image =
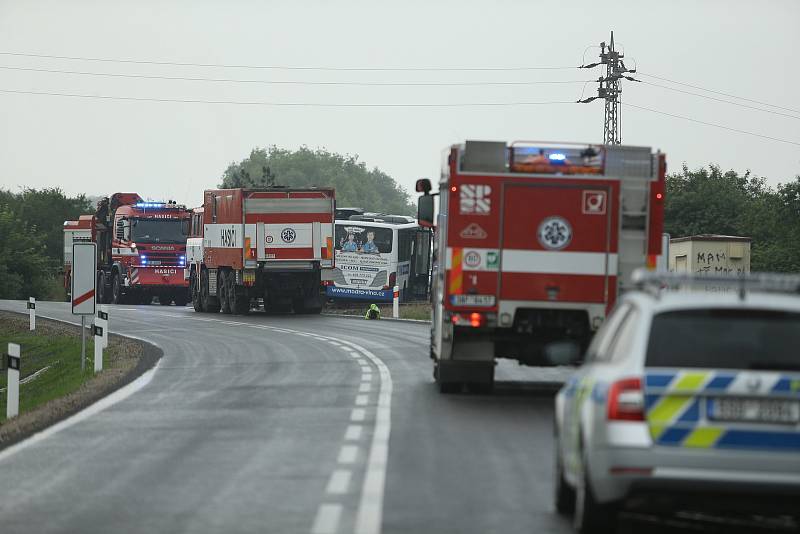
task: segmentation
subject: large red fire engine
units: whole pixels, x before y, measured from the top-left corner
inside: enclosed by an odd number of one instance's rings
[[[191,233],[187,246],[188,264],[184,275],[190,280],[192,299],[195,311],[246,314],[255,300],[263,298],[265,309],[283,311],[292,309],[297,313],[320,313],[322,306],[321,285],[322,271],[331,269],[334,264],[333,240],[335,203],[335,190],[330,188],[303,188],[272,187],[256,189],[226,189],[205,191],[203,207],[195,210],[192,215]]]
[[[434,362],[434,375],[443,392],[457,390],[464,382],[489,388],[493,382],[495,358],[511,358],[528,365],[552,365],[546,348],[556,342],[569,342],[583,351],[615,302],[618,293],[630,286],[632,272],[639,267],[653,268],[661,250],[666,157],[646,147],[468,141],[447,151],[440,181],[436,247],[437,267],[433,277],[433,315],[430,352]],[[416,189],[421,193],[418,218],[421,224],[434,225],[434,200],[429,179],[418,180]]]
[[[183,276],[183,270],[186,263],[185,251],[189,214],[185,207],[172,202],[145,202],[137,193],[115,193],[110,197],[101,199],[94,214],[80,216],[79,221],[68,221],[64,222],[65,242],[65,288],[70,289],[72,242],[88,241],[97,243],[97,301],[108,303],[136,303],[149,304],[155,295],[163,306],[174,302],[181,307],[189,301],[188,285]]]

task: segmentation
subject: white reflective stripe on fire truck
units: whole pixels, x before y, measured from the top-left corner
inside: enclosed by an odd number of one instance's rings
[[[617,275],[618,259],[617,254],[609,254],[593,252],[544,251],[509,249],[502,251],[501,272],[538,273],[563,274],[570,275],[606,275],[604,274]]]
[[[289,198],[261,199],[244,199],[244,209],[246,214],[275,214],[298,213],[329,213],[331,210],[331,199],[325,198]]]
[[[131,248],[124,247],[122,248],[112,248],[112,255],[131,256],[137,256],[140,254],[136,250]]]
[[[312,247],[312,233],[313,223],[293,223],[269,224],[265,224],[265,244],[266,248],[308,248]]]

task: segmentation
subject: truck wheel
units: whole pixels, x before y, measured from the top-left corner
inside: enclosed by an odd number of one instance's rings
[[[97,274],[96,291],[96,303],[101,304],[105,304],[106,293],[105,289],[104,276],[102,271]]]
[[[217,288],[218,296],[222,313],[227,314],[231,314],[230,300],[228,295],[229,291],[227,281],[227,277],[225,271],[219,271],[218,274]]]
[[[245,288],[241,286],[237,286],[235,282],[236,278],[236,273],[232,270],[228,272],[227,279],[227,289],[228,293],[229,307],[232,313],[240,315],[246,315],[249,311],[249,300],[247,296]]]
[[[185,307],[189,300],[188,296],[186,295],[181,294],[181,295],[175,297],[174,300],[176,306],[179,307]]]
[[[122,304],[122,282],[119,273],[114,273],[112,280],[112,284],[110,301],[114,304]]]
[[[203,269],[201,275],[201,288],[200,286],[202,307],[204,311],[211,313],[216,313],[220,311],[220,305],[218,297],[209,296],[209,277],[208,270]]]
[[[158,298],[159,300],[159,304],[162,306],[169,306],[172,302],[172,298],[173,297],[160,295]]]
[[[201,295],[201,285],[198,278],[197,271],[193,271],[190,280],[190,287],[192,299],[192,303],[193,307],[196,312],[204,312],[205,308],[203,307],[203,303]]]
[[[445,373],[443,373],[440,365],[436,362],[434,365],[434,378],[437,384],[440,393],[445,394],[453,394],[461,392],[463,384],[459,382],[448,381]]]

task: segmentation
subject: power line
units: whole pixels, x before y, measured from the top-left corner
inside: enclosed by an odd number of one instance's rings
[[[470,107],[503,107],[526,106],[560,104],[574,104],[574,101],[534,101],[500,102],[441,103],[326,103],[292,102],[246,101],[222,100],[192,99],[141,97],[71,93],[0,89],[0,93],[94,99],[151,102],[221,104],[259,106],[292,107],[348,108],[447,108]]]
[[[658,114],[689,121],[730,131],[784,143],[800,146],[800,142],[793,141],[739,129],[734,128],[714,123],[704,121],[680,115],[670,113],[629,103],[627,103],[628,106]]]
[[[742,97],[728,93],[709,89],[694,85],[642,72],[638,72],[639,75],[647,76],[653,78],[688,87],[701,90],[707,92],[729,97],[762,105],[796,113],[800,113],[800,110],[776,105],[753,99]]]
[[[640,80],[635,80],[644,84],[660,88],[685,94],[720,102],[745,108],[782,116],[800,120],[800,116],[793,115],[776,111],[766,109],[739,103],[719,98],[692,92]]]
[[[319,66],[258,65],[248,64],[222,64],[130,59],[126,58],[107,58],[76,56],[68,56],[11,52],[0,51],[0,55],[8,56],[94,62],[121,63],[149,65],[224,68],[285,70],[296,70],[305,71],[309,70],[332,71],[379,71],[383,72],[404,71],[434,72],[439,71],[462,71],[466,72],[473,71],[523,71],[546,70],[566,70],[577,69],[577,66],[532,66],[510,67],[341,67]]]
[[[505,86],[519,86],[543,84],[567,84],[591,82],[592,80],[499,81],[482,81],[470,82],[466,81],[444,82],[369,82],[347,81],[310,81],[219,78],[195,77],[114,73],[107,73],[26,67],[4,66],[0,64],[0,69],[18,71],[101,77],[183,81],[217,82],[232,83],[263,84],[308,85],[335,86],[488,86],[492,85]]]

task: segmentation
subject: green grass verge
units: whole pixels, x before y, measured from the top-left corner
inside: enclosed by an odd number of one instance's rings
[[[49,366],[47,370],[28,383],[20,385],[20,414],[27,412],[51,400],[65,395],[76,390],[86,381],[94,377],[93,362],[94,347],[92,336],[87,335],[87,357],[86,370],[82,373],[80,367],[81,339],[78,331],[74,335],[64,334],[46,334],[41,331],[30,332],[27,328],[27,318],[24,318],[24,330],[19,322],[0,322],[0,352],[7,353],[8,342],[20,344],[21,356],[21,379]],[[0,424],[6,417],[7,391],[0,393]],[[110,348],[105,351],[104,364],[113,360],[114,346],[110,344]],[[5,368],[0,375],[0,390],[7,387],[7,372]]]

